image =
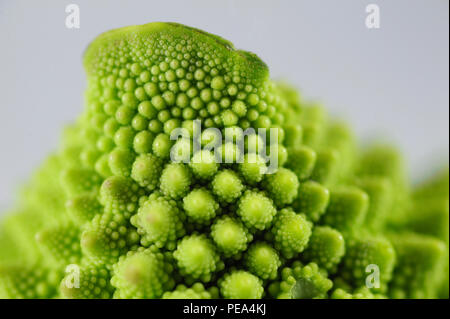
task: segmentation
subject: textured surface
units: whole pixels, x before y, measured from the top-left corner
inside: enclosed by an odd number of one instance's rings
[[[416,177],[433,168],[428,159],[441,158],[448,161],[448,47],[448,1],[406,0],[391,1],[383,0],[377,1],[381,10],[381,30],[367,30],[364,23],[366,2],[355,0],[294,1],[240,0],[219,1],[197,0],[190,1],[176,0],[161,1],[157,7],[147,0],[136,0],[132,6],[120,0],[78,0],[81,12],[81,29],[67,30],[64,24],[66,3],[56,0],[29,1],[16,0],[12,1],[0,1],[0,38],[7,43],[0,52],[0,90],[1,94],[0,143],[3,150],[0,162],[0,207],[6,208],[14,200],[15,190],[41,160],[45,154],[56,146],[60,129],[80,112],[82,101],[81,93],[86,85],[80,60],[84,49],[95,36],[108,29],[151,21],[175,21],[204,29],[232,40],[237,47],[257,52],[270,67],[272,76],[286,78],[307,96],[320,99],[332,112],[349,120],[361,137],[379,133],[400,145],[408,159],[412,174]]]
[[[266,64],[255,54],[234,48],[233,44],[215,35],[179,24],[158,22],[112,30],[101,35],[88,46],[83,60],[88,82],[84,111],[64,132],[60,146],[42,165],[23,188],[21,200],[0,226],[0,298],[160,298],[189,297],[260,298],[266,296],[277,298],[448,298],[448,184],[448,168],[415,188],[409,186],[403,158],[395,147],[379,145],[360,150],[350,127],[328,116],[324,108],[307,101],[288,85],[271,80]],[[190,144],[213,147],[217,167],[205,169],[201,151]],[[261,176],[251,166],[250,155],[256,152],[262,157],[255,163]],[[183,162],[194,157],[200,158],[201,169]],[[186,130],[183,135],[173,134],[180,126]],[[210,129],[198,133],[198,123]],[[259,129],[270,129],[269,136]],[[252,129],[244,134],[238,129]]]

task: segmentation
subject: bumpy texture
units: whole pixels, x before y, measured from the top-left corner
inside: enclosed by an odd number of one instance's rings
[[[379,146],[358,149],[352,133],[345,124],[330,120],[322,107],[300,99],[297,91],[284,84],[270,80],[267,66],[254,54],[234,48],[230,42],[202,31],[173,23],[153,23],[114,30],[99,36],[85,51],[84,64],[87,75],[86,108],[77,121],[65,130],[60,148],[48,158],[23,189],[18,206],[2,221],[0,232],[0,298],[334,298],[343,299],[378,298],[448,298],[449,252],[449,181],[448,170],[413,188],[408,185],[402,158],[393,147]],[[271,129],[264,139],[257,129]]]

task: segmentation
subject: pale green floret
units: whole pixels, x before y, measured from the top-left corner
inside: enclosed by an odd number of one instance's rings
[[[206,224],[215,217],[219,206],[209,191],[205,189],[193,189],[188,195],[183,198],[183,206],[184,210],[190,221],[197,223]]]
[[[273,199],[277,206],[282,207],[288,204],[291,204],[298,194],[299,182],[297,176],[291,171],[285,168],[280,168],[277,172],[273,174],[269,174],[265,176],[264,185],[265,188]]]
[[[344,236],[336,230],[326,226],[316,226],[313,230],[307,248],[304,252],[303,256],[306,260],[314,262],[319,265],[319,267],[323,268],[329,271],[333,270],[338,265],[345,253],[345,245]]]
[[[259,242],[251,245],[246,253],[245,259],[245,263],[246,267],[249,271],[263,280],[274,279],[277,277],[277,270],[281,265],[281,261],[276,250],[268,244],[263,242]]]
[[[211,184],[213,192],[219,199],[219,200],[224,202],[229,203],[234,201],[241,196],[241,194],[244,189],[244,187],[238,175],[234,171],[230,170],[222,170],[216,174]]]
[[[246,182],[250,184],[254,184],[260,182],[266,173],[267,169],[264,159],[260,155],[253,153],[247,153],[244,157],[243,162],[239,164],[239,170]]]
[[[72,223],[63,223],[53,226],[48,226],[36,234],[36,241],[46,257],[48,256],[51,262],[59,266],[63,266],[69,264],[74,264],[79,263],[81,258],[80,235],[80,229]]]
[[[153,143],[155,137],[153,133],[149,131],[145,131],[143,130],[136,134],[134,138],[133,143],[133,147],[136,153],[142,154],[146,154],[151,152]]]
[[[262,284],[262,282],[259,278],[248,272],[240,270],[238,270],[225,275],[221,280],[219,284],[221,294],[224,298],[229,299],[258,299],[262,297],[264,290]]]
[[[239,117],[238,116],[233,110],[227,109],[223,111],[222,110],[221,116],[222,124],[226,127],[231,127],[237,124],[238,122]]]
[[[177,248],[174,253],[174,257],[177,262],[178,268],[183,275],[196,280],[200,280],[204,282],[208,282],[212,279],[212,275],[223,268],[223,264],[218,255],[213,244],[210,239],[203,235],[191,235],[183,238],[178,244]]]
[[[194,154],[189,164],[195,176],[196,176],[202,179],[208,179],[212,177],[216,173],[218,169],[218,165],[216,162],[214,155],[210,151],[206,150],[202,150]]]
[[[113,297],[114,289],[110,282],[111,280],[111,274],[109,269],[103,265],[98,266],[90,264],[78,268],[70,267],[66,269],[68,274],[61,280],[60,289],[62,296],[69,299],[109,299]],[[79,278],[75,278],[75,275],[79,276]]]
[[[163,159],[167,158],[170,154],[170,150],[173,144],[173,141],[171,141],[168,135],[163,133],[161,133],[157,135],[153,141],[152,148],[154,154]]]
[[[139,185],[146,188],[151,191],[155,189],[158,185],[162,169],[162,164],[160,160],[155,156],[151,154],[146,154],[138,156],[133,164],[131,176]]]
[[[185,231],[182,222],[182,216],[175,202],[171,200],[158,195],[154,192],[142,205],[139,209],[137,214],[131,218],[131,223],[137,228],[139,236],[141,234],[141,244],[145,247],[153,244],[159,247],[166,247],[171,250],[175,249],[178,238],[184,235]]]
[[[326,187],[335,184],[335,179],[338,172],[340,159],[339,152],[334,149],[325,149],[317,152],[317,157],[315,166],[311,176],[311,179],[322,184]]]
[[[312,223],[307,220],[305,216],[301,214],[297,214],[290,209],[282,209],[277,215],[272,228],[272,231],[274,239],[275,248],[280,251],[285,258],[293,258],[305,249],[307,245],[312,232]]]
[[[101,179],[99,175],[92,171],[88,169],[71,168],[71,169],[64,170],[61,174],[61,184],[68,195],[76,195],[81,193],[94,191],[98,189],[101,183]]]
[[[151,248],[147,249],[140,249],[135,252],[129,252],[126,256],[122,256],[118,263],[114,265],[111,283],[116,289],[113,297],[117,298],[152,299],[161,298],[164,292],[173,288],[175,282],[171,277],[172,267],[165,259],[163,254],[154,249]]]
[[[129,126],[123,126],[118,129],[114,135],[114,142],[117,147],[120,148],[124,149],[131,148],[134,139],[135,133],[133,129]],[[111,140],[105,139],[104,141],[106,142]],[[111,142],[111,146],[113,145]]]
[[[136,211],[140,197],[145,194],[134,181],[129,178],[116,176],[114,176],[105,180],[102,185],[100,191],[100,202],[103,204],[105,212],[110,212],[116,214],[122,214],[128,217],[132,215]]]
[[[122,176],[126,177],[130,176],[133,162],[134,162],[134,155],[132,151],[126,148],[121,148],[117,147],[109,153],[108,159],[108,163],[112,173],[117,176]]]
[[[137,247],[139,240],[139,236],[134,228],[130,225],[128,220],[123,215],[106,212],[104,214],[95,216],[93,220],[84,227],[80,241],[83,255],[87,257],[91,262],[96,264],[115,263],[119,257],[128,251]]]
[[[381,292],[385,292],[388,284],[392,278],[392,274],[396,260],[396,253],[393,246],[390,241],[382,237],[373,237],[359,236],[347,238],[346,243],[346,253],[342,261],[342,269],[341,274],[343,278],[349,282],[353,283],[356,287],[363,286],[367,283],[367,275],[375,271],[379,271],[379,287],[374,286],[371,291]],[[370,268],[371,266],[377,268]]]
[[[358,228],[364,221],[369,204],[369,198],[367,194],[358,188],[354,187],[341,187],[331,191],[329,203],[326,211],[322,218],[323,223],[337,229],[342,232],[350,232]]]
[[[296,146],[300,144],[301,144],[303,136],[303,130],[301,126],[299,125],[294,125],[290,124],[292,125],[287,125],[284,127],[285,133],[285,144],[287,147]]]
[[[218,76],[217,76],[212,79],[211,86],[212,88],[217,90],[221,90],[225,88],[225,83],[222,77]]]
[[[80,160],[83,166],[87,167],[85,168],[95,169],[95,164],[98,159],[102,155],[100,151],[93,147],[86,147],[86,149],[82,150],[80,153]]]
[[[52,273],[46,270],[42,267],[22,265],[0,265],[0,298],[25,299],[44,299],[51,298],[55,293],[56,288],[58,285],[58,274]]]
[[[105,178],[109,177],[113,174],[109,165],[109,154],[103,154],[96,160],[95,165],[95,171],[103,177]]]
[[[77,224],[81,226],[90,221],[98,214],[102,213],[103,207],[98,201],[96,196],[92,194],[83,194],[78,196],[74,197],[67,201],[65,206],[68,213],[73,221]]]
[[[318,222],[320,218],[325,212],[329,202],[329,190],[318,183],[313,181],[308,181],[300,184],[298,197],[294,201],[292,206],[296,212],[300,213],[304,213],[310,220],[314,222]]]
[[[246,249],[248,243],[254,238],[245,227],[239,220],[226,216],[215,221],[211,228],[211,236],[215,244],[220,252],[224,254],[225,257],[235,256]]]
[[[238,206],[237,213],[247,227],[251,229],[261,230],[266,229],[271,225],[273,219],[277,213],[277,211],[271,199],[267,197],[261,193],[252,191],[247,191],[239,200]]]
[[[189,169],[185,164],[179,163],[171,163],[166,166],[162,172],[160,180],[160,188],[162,192],[166,195],[176,199],[185,196],[189,190],[192,181],[191,178],[191,173]]]
[[[322,270],[314,263],[310,263],[304,266],[300,262],[296,261],[289,267],[282,269],[281,274],[281,281],[273,283],[269,289],[274,298],[275,297],[281,299],[322,299],[327,297],[327,292],[333,287],[333,282],[327,278],[326,272]]]
[[[241,117],[245,116],[247,112],[247,108],[246,104],[243,101],[237,100],[232,103],[232,109],[234,113]]]
[[[434,237],[415,233],[401,233],[390,236],[396,252],[397,266],[394,270],[392,280],[390,284],[390,294],[392,298],[400,299],[407,298],[437,298],[438,288],[442,284],[439,279],[441,274],[447,271],[445,268],[448,263],[448,252],[444,242]]]
[[[392,183],[388,178],[380,177],[367,176],[357,179],[355,182],[356,186],[360,187],[369,197],[369,206],[365,217],[364,224],[365,226],[374,231],[379,231],[383,226],[385,224],[388,217],[394,196],[392,195],[393,187]]]
[[[317,156],[314,150],[308,147],[304,146],[296,146],[288,149],[289,158],[291,159],[286,166],[294,172],[297,176],[300,181],[302,181],[309,178],[314,168],[316,161]]]

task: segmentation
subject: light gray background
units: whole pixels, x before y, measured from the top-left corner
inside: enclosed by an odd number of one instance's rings
[[[333,113],[350,121],[360,136],[365,139],[380,136],[399,145],[409,159],[411,176],[418,178],[439,163],[448,162],[449,128],[449,30],[448,0],[401,0],[391,1],[371,0],[284,1],[242,0],[238,1],[214,0],[101,1],[83,0],[64,1],[58,0],[0,0],[0,211],[11,204],[17,188],[48,153],[56,147],[62,127],[76,116],[82,108],[82,94],[85,82],[81,61],[83,50],[96,35],[112,28],[155,21],[174,21],[197,27],[222,36],[234,42],[237,47],[255,52],[269,65],[272,76],[289,80],[301,89],[305,97],[319,99]],[[370,3],[379,4],[381,12],[381,30],[368,30],[365,25],[365,6]],[[65,6],[71,3],[79,4],[81,13],[81,28],[69,30],[65,26]]]

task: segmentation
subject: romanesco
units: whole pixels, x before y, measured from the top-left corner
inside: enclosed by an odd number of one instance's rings
[[[353,298],[448,298],[449,254],[449,182],[448,171],[414,188],[409,187],[402,158],[395,148],[377,145],[360,150],[351,131],[345,124],[331,120],[322,106],[304,101],[294,88],[270,79],[267,65],[253,53],[235,49],[232,43],[215,35],[175,23],[151,23],[105,32],[90,44],[84,55],[87,84],[85,108],[80,117],[64,131],[61,145],[42,165],[23,189],[20,204],[3,219],[0,229],[0,298]],[[378,266],[378,285],[367,287],[368,266]]]

